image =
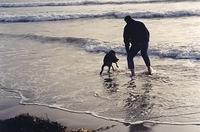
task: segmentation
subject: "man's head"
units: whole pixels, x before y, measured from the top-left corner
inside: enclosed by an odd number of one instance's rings
[[[127,23],[129,23],[133,21],[134,20],[130,17],[132,16],[127,15],[126,17],[125,15],[124,21]]]

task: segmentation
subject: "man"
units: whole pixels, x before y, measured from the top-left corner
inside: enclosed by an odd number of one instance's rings
[[[126,50],[127,54],[127,57],[128,67],[131,71],[131,77],[135,76],[134,64],[133,59],[137,54],[140,50],[144,61],[147,67],[148,73],[149,74],[151,75],[152,73],[150,62],[147,51],[148,49],[149,36],[149,32],[148,30],[142,22],[133,20],[130,16],[126,16],[124,19],[127,24],[126,25],[124,29],[124,33],[123,36]],[[131,43],[131,47],[130,45]]]

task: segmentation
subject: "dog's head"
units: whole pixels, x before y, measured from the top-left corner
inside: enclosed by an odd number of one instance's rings
[[[111,59],[112,62],[115,63],[119,61],[119,60],[116,56],[116,54],[114,50],[110,50],[108,54],[110,55]]]

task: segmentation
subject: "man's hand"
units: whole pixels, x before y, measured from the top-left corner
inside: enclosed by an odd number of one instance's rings
[[[129,43],[127,43],[125,45],[127,55],[129,52]]]

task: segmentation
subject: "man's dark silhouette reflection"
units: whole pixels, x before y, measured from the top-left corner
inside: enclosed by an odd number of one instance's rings
[[[150,94],[149,94],[152,88],[152,85],[150,81],[147,80],[146,79],[144,84],[137,86],[136,85],[135,80],[131,80],[126,84],[125,85],[128,91],[127,95],[128,94],[129,95],[125,101],[125,106],[124,106],[127,112],[127,118],[126,120],[133,122],[138,121],[147,120],[150,118],[150,114],[153,107],[153,105],[151,101],[151,97]],[[150,132],[152,128],[143,126],[143,124],[138,124],[140,125],[132,125],[129,127],[130,131],[131,132]]]
[[[139,124],[135,125],[130,125],[129,130],[129,132],[153,132],[151,127],[147,127],[142,124]]]
[[[118,89],[119,84],[117,83],[117,79],[113,76],[112,75],[108,75],[108,76],[103,78],[104,80],[103,84],[106,91],[107,91],[112,94],[112,93],[116,93]]]

